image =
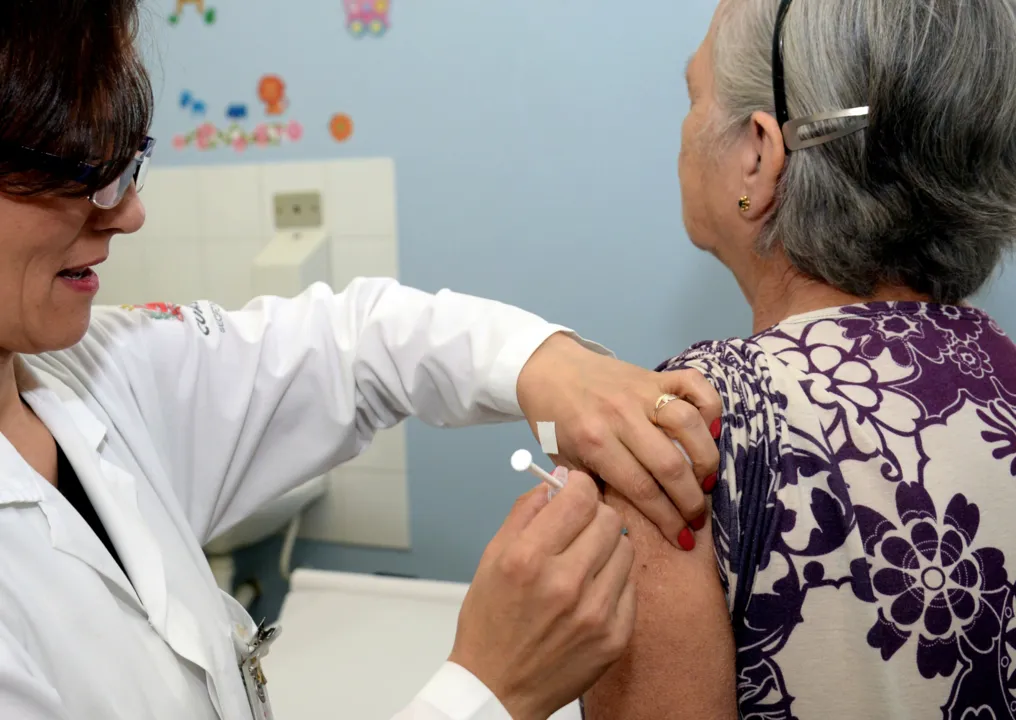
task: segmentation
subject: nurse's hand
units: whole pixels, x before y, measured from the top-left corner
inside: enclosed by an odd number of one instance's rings
[[[685,525],[699,526],[707,508],[702,486],[711,491],[720,459],[713,435],[718,436],[722,408],[719,396],[709,382],[695,370],[656,373],[591,352],[567,336],[559,334],[548,339],[532,356],[519,375],[517,390],[518,401],[535,434],[536,422],[554,421],[560,453],[553,459],[559,464],[587,471],[597,476],[627,498],[658,527],[671,544],[686,549],[695,542]],[[658,428],[652,422],[656,401],[665,393],[683,398],[669,403],[658,412]],[[679,441],[693,461],[691,467],[667,436]]]
[[[622,531],[620,516],[601,502],[595,483],[587,475],[572,471],[565,488],[548,504],[546,486],[539,487],[519,499],[503,526],[486,549],[460,613],[454,648],[449,659],[470,671],[493,692],[514,720],[542,720],[584,693],[622,653],[632,634],[635,612],[635,591],[629,579],[634,550]]]

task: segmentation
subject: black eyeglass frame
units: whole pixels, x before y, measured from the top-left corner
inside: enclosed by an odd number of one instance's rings
[[[32,169],[62,177],[73,183],[88,184],[89,180],[103,169],[103,165],[76,161],[19,144],[0,141],[0,155],[23,162]],[[143,186],[145,173],[156,144],[156,139],[146,135],[134,157],[119,177],[107,186],[96,190],[88,196],[90,202],[101,209],[111,209],[121,202],[132,179],[135,183],[139,192]],[[114,184],[118,185],[114,203],[97,202],[96,196]],[[129,174],[130,180],[124,181]]]

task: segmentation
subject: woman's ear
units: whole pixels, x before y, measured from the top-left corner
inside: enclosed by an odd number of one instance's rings
[[[767,112],[754,112],[750,118],[742,172],[743,177],[744,197],[748,198],[747,208],[742,213],[746,219],[757,220],[769,214],[775,202],[777,186],[785,165],[786,154],[783,136],[777,120]]]

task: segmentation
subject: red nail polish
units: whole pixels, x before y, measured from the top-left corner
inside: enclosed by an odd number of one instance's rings
[[[705,527],[706,521],[706,516],[707,515],[703,514],[691,522],[690,525],[695,531],[701,531]]]
[[[702,489],[704,493],[711,493],[715,487],[717,479],[717,473],[712,473],[704,479],[702,485]]]
[[[695,541],[693,533],[686,527],[678,534],[678,543],[683,550],[690,551],[695,548]]]
[[[718,418],[711,423],[710,427],[710,431],[712,436],[714,440],[719,439],[721,432],[721,420]]]

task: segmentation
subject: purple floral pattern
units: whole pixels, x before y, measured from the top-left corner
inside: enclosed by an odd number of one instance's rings
[[[973,341],[957,341],[949,347],[949,356],[963,373],[979,380],[993,372],[989,356]]]
[[[887,661],[916,634],[918,638],[916,653],[918,671],[926,678],[952,675],[959,658],[959,644],[961,639],[985,653],[991,649],[1000,630],[1000,617],[987,606],[988,599],[1006,591],[1006,573],[1003,552],[994,548],[973,548],[980,521],[980,510],[961,494],[954,495],[940,521],[931,498],[922,486],[900,483],[895,496],[902,527],[898,528],[876,511],[858,505],[858,527],[867,552],[878,569],[871,578],[880,606],[878,620],[867,633],[868,645],[880,650],[882,659]]]
[[[1011,474],[1016,478],[1016,413],[1011,406],[1003,403],[993,402],[985,409],[977,411],[978,418],[983,421],[988,428],[981,433],[981,438],[986,442],[993,445],[999,444],[993,451],[993,456],[1000,460],[1013,457],[1009,465]]]
[[[977,309],[914,303],[872,303],[795,316],[751,339],[699,344],[660,368],[696,367],[708,376],[725,400],[721,440],[721,481],[714,493],[714,543],[737,642],[737,682],[741,717],[774,720],[819,716],[840,717],[836,708],[850,709],[854,717],[884,717],[886,708],[906,702],[907,717],[952,720],[1016,718],[1016,589],[1005,562],[1016,555],[1016,534],[1008,530],[1016,507],[1016,348],[989,317]],[[831,646],[848,654],[855,662],[840,673],[815,670]]]
[[[893,361],[900,365],[910,365],[913,360],[913,345],[924,338],[921,324],[914,319],[903,315],[884,315],[880,316],[855,316],[842,321],[846,338],[859,341],[858,350],[863,357],[872,360],[878,359],[884,352],[888,351]]]

